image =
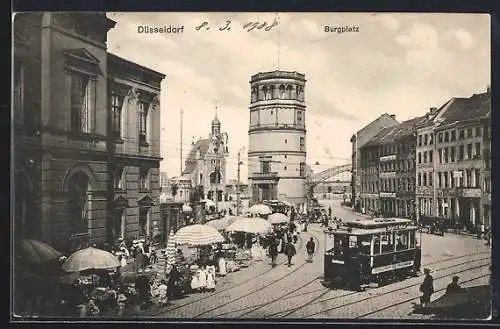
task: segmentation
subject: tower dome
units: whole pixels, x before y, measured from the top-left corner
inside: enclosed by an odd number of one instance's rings
[[[211,128],[212,134],[215,135],[220,134],[221,128],[221,124],[218,118],[216,114],[213,120],[212,119]]]

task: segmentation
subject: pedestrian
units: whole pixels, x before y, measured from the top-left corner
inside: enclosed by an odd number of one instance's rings
[[[429,304],[430,302],[431,296],[434,292],[433,282],[433,278],[430,274],[430,269],[426,268],[424,270],[425,277],[423,282],[420,286],[420,293],[421,291],[422,295],[420,298],[421,306],[425,306]]]
[[[272,239],[269,248],[269,255],[271,259],[271,263],[272,267],[276,266],[276,260],[278,253],[278,245],[275,239]]]
[[[124,289],[119,289],[117,296],[118,312],[118,316],[123,316],[126,306],[127,298],[123,290]]]
[[[173,265],[171,270],[169,274],[168,283],[167,287],[168,297],[171,298],[175,297],[176,293],[176,283],[180,278],[180,274],[176,266],[177,265]]]
[[[306,245],[307,257],[307,262],[313,263],[313,256],[315,249],[315,243],[313,237],[311,237],[309,241],[308,241]]]
[[[296,254],[296,250],[294,246],[291,242],[288,242],[287,246],[285,248],[285,252],[287,256],[288,260],[288,264],[289,268],[292,264],[291,263],[292,257]]]
[[[294,230],[293,233],[293,242],[294,244],[297,243],[298,238],[298,234],[297,230]]]
[[[215,290],[216,284],[215,267],[213,266],[207,266],[207,280],[206,289],[209,291],[214,292]]]
[[[328,210],[328,214],[330,218],[332,214],[332,209],[330,205],[329,207]]]
[[[458,283],[459,279],[459,277],[455,275],[454,277],[453,275],[452,282],[447,286],[446,290],[446,294],[458,293],[463,291],[463,290]]]
[[[135,258],[135,266],[136,272],[140,272],[139,273],[144,271],[145,267],[146,260],[141,248],[137,248],[137,252]]]
[[[170,292],[170,288],[168,287],[166,282],[162,279],[157,289],[158,294],[159,304],[160,308],[165,307],[167,304],[168,300],[168,296]]]

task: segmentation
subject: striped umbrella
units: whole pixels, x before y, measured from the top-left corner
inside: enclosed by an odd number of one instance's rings
[[[206,225],[195,224],[193,225],[185,226],[178,230],[172,239],[178,244],[186,244],[192,246],[199,246],[210,245],[216,243],[221,243],[225,241],[224,237],[214,228]]]
[[[252,214],[267,215],[272,213],[272,211],[267,205],[261,204],[257,204],[250,207],[249,212],[254,213]]]
[[[26,239],[21,239],[19,244],[19,248],[17,251],[17,256],[19,260],[26,264],[40,264],[48,262],[59,258],[62,254],[47,243],[38,240]]]
[[[274,213],[270,215],[269,214],[268,221],[272,224],[277,224],[286,223],[290,221],[289,217],[284,214],[280,213]]]
[[[234,232],[243,232],[256,234],[267,233],[272,230],[272,226],[267,220],[260,218],[239,218],[226,229],[227,231]]]
[[[62,269],[67,272],[75,272],[87,270],[100,269],[109,269],[119,267],[120,263],[114,255],[104,250],[99,249],[91,247],[79,250],[69,256],[62,266]]]
[[[166,248],[166,264],[167,266],[171,266],[175,263],[175,259],[177,250],[176,245],[174,239],[174,234],[171,230],[168,240]]]

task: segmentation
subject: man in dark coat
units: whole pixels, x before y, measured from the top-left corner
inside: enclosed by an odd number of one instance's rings
[[[463,290],[458,283],[459,279],[459,277],[457,276],[453,276],[452,281],[447,287],[446,290],[446,294],[457,293],[462,292]]]
[[[315,243],[313,238],[312,236],[308,242],[307,242],[306,246],[307,256],[307,260],[308,262],[312,262],[313,261],[312,259],[315,249]]]
[[[278,248],[277,243],[275,239],[271,239],[270,245],[269,248],[269,254],[271,258],[272,267],[276,266],[276,260],[278,253]]]
[[[180,274],[176,266],[174,264],[169,274],[169,276],[167,286],[167,295],[170,299],[171,298],[175,297],[176,293],[176,283],[180,278]]]
[[[430,274],[430,270],[426,268],[425,270],[424,268],[424,273],[425,275],[424,280],[420,287],[420,293],[421,291],[422,295],[420,298],[421,306],[424,306],[429,304],[430,302],[431,296],[434,292],[433,282],[433,278]]]
[[[289,266],[293,265],[291,263],[292,257],[296,254],[296,250],[292,242],[290,241],[289,241],[286,246],[285,249],[285,254],[287,255],[288,261],[288,266]]]

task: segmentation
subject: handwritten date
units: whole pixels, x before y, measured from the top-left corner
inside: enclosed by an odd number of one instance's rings
[[[271,31],[275,26],[279,25],[279,21],[276,19],[271,23],[254,21],[256,22],[249,22],[241,26],[242,30],[249,32],[253,30],[258,30]],[[216,27],[220,31],[231,31],[232,24],[232,20],[227,20],[223,23]],[[210,24],[205,21],[198,26],[194,27],[196,31],[206,31],[210,30]]]

